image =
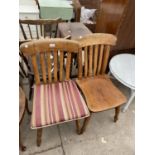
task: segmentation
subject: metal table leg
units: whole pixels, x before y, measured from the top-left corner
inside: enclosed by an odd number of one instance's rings
[[[131,103],[133,99],[135,96],[135,90],[132,90],[131,88],[131,94],[128,101],[125,105],[122,111],[125,112],[128,108],[128,107]]]

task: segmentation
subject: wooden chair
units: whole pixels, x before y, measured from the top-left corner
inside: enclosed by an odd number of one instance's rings
[[[90,115],[87,107],[84,100],[81,95],[74,81],[70,79],[70,71],[72,54],[78,52],[79,46],[78,42],[70,40],[57,38],[53,39],[44,39],[33,41],[26,43],[22,44],[20,47],[21,52],[26,56],[29,56],[32,62],[33,69],[35,77],[34,93],[33,102],[33,106],[31,124],[31,129],[37,129],[37,146],[40,146],[41,142],[42,128],[45,127],[71,121],[76,120],[87,117]],[[41,73],[44,81],[41,82],[38,69],[38,64],[36,58],[38,54],[40,58]],[[50,60],[51,54],[54,58],[54,74],[52,77],[51,70],[51,58]],[[65,74],[63,69],[64,65],[64,52],[67,52],[67,60]],[[77,131],[79,131],[79,127],[76,123],[77,127]],[[59,78],[58,79],[57,70],[59,74]]]
[[[21,85],[19,88],[19,146],[21,151],[25,151],[26,149],[27,148],[23,145],[21,137],[21,131],[20,126],[22,122],[25,112],[25,108],[27,112],[30,116],[31,113],[28,107],[28,102],[22,87]]]
[[[76,81],[79,88],[82,92],[86,100],[87,105],[89,109],[92,113],[94,113],[106,110],[113,108],[115,108],[115,112],[114,121],[115,123],[118,119],[119,111],[121,105],[126,102],[126,98],[114,85],[110,79],[105,73],[108,61],[108,59],[110,51],[110,47],[111,45],[115,45],[116,41],[117,40],[115,36],[110,34],[105,34],[96,33],[86,36],[79,40],[80,45],[80,49],[78,59],[78,78]],[[83,133],[90,118],[89,116],[88,118],[86,118],[82,127],[79,133],[79,134]],[[83,52],[84,54],[81,53]]]
[[[45,19],[40,19],[36,20],[24,19],[26,20],[19,19],[20,30],[19,45],[23,44],[22,43],[37,39],[41,38],[45,38],[47,37],[51,38],[55,38],[57,34],[58,23],[62,21],[59,17],[58,19],[49,19],[51,20]],[[29,64],[28,59],[21,54],[21,56],[25,64],[27,65],[28,71],[27,77],[28,77],[30,85],[29,98],[30,99],[31,99],[32,93],[32,86],[34,82],[34,76],[31,69],[32,68]],[[66,36],[66,38],[68,37],[70,36]]]
[[[20,42],[24,42],[25,40],[29,40],[43,38],[47,37],[52,38],[56,38],[57,33],[58,23],[62,21],[59,17],[58,19],[42,19],[34,20],[24,19],[26,20],[19,19],[20,31]]]

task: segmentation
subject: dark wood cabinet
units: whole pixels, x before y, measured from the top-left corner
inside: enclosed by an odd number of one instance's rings
[[[128,1],[127,7],[125,11],[125,14],[118,30],[117,35],[117,45],[112,48],[112,54],[114,55],[119,52],[119,53],[126,52],[135,53],[135,0],[129,0],[129,3]]]
[[[96,8],[97,10],[96,26],[91,29],[93,32],[104,33],[108,33],[115,34],[117,37],[117,42],[116,46],[112,47],[110,56],[112,56],[119,53],[125,52],[134,53],[135,51],[135,0],[72,0],[74,1],[78,1],[79,6],[74,8],[78,8],[76,14],[78,14],[78,19],[77,17],[76,21],[80,21],[80,8],[81,6],[85,6],[87,8]]]

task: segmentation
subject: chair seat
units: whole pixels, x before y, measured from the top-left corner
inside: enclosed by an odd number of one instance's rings
[[[109,77],[105,75],[106,76],[98,76],[91,78],[86,78],[78,80],[76,80],[77,83],[79,87],[83,93],[86,99],[87,105],[90,111],[95,112],[97,112],[110,109],[118,106],[126,102],[126,98],[121,92],[118,88],[116,88],[112,82],[109,78]]]
[[[34,90],[33,107],[31,123],[31,128],[34,129],[42,127],[44,127],[57,124],[82,118],[87,117],[90,115],[89,111],[84,100],[79,91],[76,85],[75,81],[70,80],[70,81],[59,82],[50,84],[46,84],[34,85]]]

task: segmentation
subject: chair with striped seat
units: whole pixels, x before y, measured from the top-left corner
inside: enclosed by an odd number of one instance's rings
[[[74,53],[78,53],[79,47],[78,42],[65,39],[55,38],[51,39],[43,39],[25,43],[20,46],[20,49],[23,54],[31,59],[32,64],[35,77],[34,93],[33,100],[33,105],[31,121],[31,129],[37,129],[37,146],[40,146],[41,142],[42,128],[57,124],[71,121],[76,120],[87,117],[89,117],[89,111],[74,81],[70,79],[70,73],[72,54]],[[40,76],[38,69],[38,63],[36,59],[39,55],[40,60],[40,64],[43,81],[41,81]],[[51,64],[54,63],[54,76],[51,72]],[[67,53],[67,60],[66,65],[64,59],[64,52]],[[76,121],[77,131],[80,130],[78,125]],[[53,56],[54,60],[49,57]],[[66,67],[65,71],[64,71],[63,67]],[[54,62],[51,63],[52,59]]]

